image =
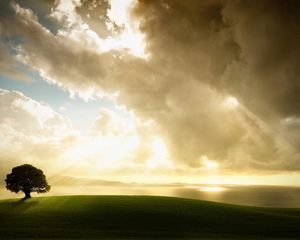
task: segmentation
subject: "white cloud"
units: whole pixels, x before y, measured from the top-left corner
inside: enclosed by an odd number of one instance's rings
[[[267,17],[259,15],[261,11],[255,7],[247,9],[241,4],[217,2],[193,2],[193,7],[187,2],[168,1],[167,5],[154,1],[139,1],[130,15],[123,11],[117,18],[118,9],[115,1],[111,1],[112,5],[108,13],[108,19],[122,38],[121,24],[125,26],[123,33],[131,34],[130,26],[143,36],[147,52],[152,53],[148,60],[134,56],[134,52],[108,48],[106,52],[99,49],[109,37],[101,38],[82,17],[77,14],[73,5],[57,7],[52,14],[60,21],[67,20],[56,36],[42,25],[32,11],[16,6],[16,15],[9,20],[3,21],[2,26],[7,34],[21,36],[25,41],[16,48],[20,61],[37,70],[48,80],[73,93],[88,97],[104,94],[114,95],[117,102],[123,104],[142,120],[150,120],[155,123],[155,130],[143,129],[147,134],[134,130],[123,131],[127,127],[110,113],[103,111],[93,127],[98,130],[99,134],[110,135],[113,142],[130,132],[136,132],[141,139],[138,144],[132,140],[131,149],[138,157],[137,164],[143,164],[150,159],[153,151],[151,144],[153,135],[158,134],[164,143],[173,163],[192,169],[199,169],[201,155],[211,159],[224,171],[254,171],[299,169],[298,145],[300,141],[294,137],[285,142],[283,137],[292,135],[279,132],[278,121],[298,111],[297,104],[290,104],[289,99],[298,99],[298,89],[290,86],[296,86],[294,72],[299,61],[293,61],[293,66],[273,68],[277,75],[267,69],[256,66],[256,62],[265,63],[274,52],[268,45],[259,45],[267,39],[271,43],[269,37],[259,33],[256,27],[251,28],[256,34],[250,35],[245,30],[245,21],[251,19],[251,11],[258,15],[264,24]],[[97,145],[91,135],[81,144],[88,149],[88,155],[96,154]],[[289,82],[294,83],[282,88],[285,73],[290,73]],[[130,18],[133,17],[139,23],[136,27]],[[245,36],[251,37],[254,44],[250,43]],[[136,45],[132,39],[124,42]],[[270,87],[274,87],[274,91],[266,94]],[[300,54],[292,54],[295,60]],[[250,14],[241,14],[237,9]],[[137,145],[146,150],[139,151]],[[273,57],[269,64],[273,65]],[[274,14],[271,10],[268,16]]]
[[[36,101],[26,96],[19,92],[0,89],[0,135],[1,139],[0,146],[0,166],[7,166],[1,170],[0,175],[5,174],[9,169],[18,164],[25,163],[31,163],[44,169],[50,174],[64,174],[85,177],[96,177],[100,174],[104,173],[108,175],[113,173],[118,174],[125,169],[139,169],[139,171],[146,171],[149,169],[156,169],[162,166],[166,167],[166,155],[164,143],[151,131],[152,136],[147,133],[153,126],[141,122],[133,116],[123,119],[115,113],[106,109],[102,109],[98,120],[87,131],[80,131],[73,128],[70,120],[64,117],[51,109],[48,105]],[[135,153],[140,152],[139,158]],[[150,154],[143,154],[148,151]]]

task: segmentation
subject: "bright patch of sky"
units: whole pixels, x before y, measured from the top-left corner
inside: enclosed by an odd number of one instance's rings
[[[30,76],[32,80],[28,81],[14,79],[3,76],[0,75],[0,88],[10,90],[18,91],[31,98],[37,101],[42,102],[47,104],[56,111],[62,115],[70,118],[74,126],[82,130],[84,130],[91,126],[95,120],[99,117],[100,109],[108,109],[113,111],[121,117],[127,117],[127,113],[121,109],[117,107],[113,101],[105,97],[99,98],[92,100],[86,101],[76,96],[73,98],[71,98],[69,92],[63,90],[57,86],[50,84],[44,80],[35,72],[31,72],[27,71],[26,74]]]

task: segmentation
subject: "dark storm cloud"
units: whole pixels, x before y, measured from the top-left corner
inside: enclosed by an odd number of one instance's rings
[[[140,30],[145,36],[146,50],[150,56],[148,60],[140,59],[123,52],[112,51],[101,53],[86,47],[84,43],[71,39],[66,35],[53,34],[32,12],[16,6],[16,14],[13,19],[2,20],[3,35],[18,35],[23,37],[24,43],[20,45],[22,60],[34,68],[40,70],[43,75],[65,88],[77,92],[91,90],[113,93],[118,92],[118,101],[134,111],[139,116],[145,119],[152,119],[156,122],[174,161],[180,165],[186,165],[193,168],[201,167],[204,156],[219,163],[221,168],[233,170],[299,170],[299,152],[300,142],[291,129],[299,130],[299,126],[290,124],[288,128],[282,122],[289,117],[299,117],[300,102],[299,67],[300,62],[299,27],[300,20],[297,1],[183,1],[176,0],[154,1],[139,0],[132,14],[132,18],[140,22]],[[77,16],[101,37],[106,35],[105,27],[107,2],[83,1],[76,8]],[[242,104],[236,108],[225,104],[231,94]],[[104,17],[97,23],[98,13]]]
[[[299,25],[300,21],[299,5],[298,1],[150,1],[140,1],[135,14],[141,15],[143,19],[141,28],[147,37],[149,51],[161,53],[158,57],[171,64],[175,70],[180,65],[180,70],[185,71],[188,76],[210,85],[220,92],[233,95],[242,103],[272,127],[277,128],[282,118],[298,115],[300,107],[300,81],[299,77],[300,51],[299,39],[300,35]],[[265,158],[275,159],[272,153],[274,144],[269,143],[270,153],[266,152]],[[298,147],[300,143],[292,143]],[[273,135],[267,138],[272,139]]]
[[[257,2],[249,1],[228,1],[224,7],[223,14],[226,21],[230,24],[235,41],[240,47],[240,55],[241,61],[227,69],[229,75],[225,82],[225,86],[231,87],[234,94],[241,96],[247,104],[260,113],[273,111],[281,116],[299,115],[300,111],[300,81],[299,77],[300,61],[300,30],[299,26],[300,20],[300,5],[299,1],[261,1]],[[253,101],[254,96],[259,99]]]
[[[256,110],[263,113],[268,107],[283,115],[292,115],[300,111],[300,96],[299,92],[300,84],[299,75],[300,59],[300,31],[299,24],[300,20],[299,1],[189,1],[140,1],[136,13],[142,15],[143,21],[141,29],[147,36],[149,51],[166,53],[162,57],[165,61],[169,57],[175,66],[189,65],[184,69],[199,80],[231,93],[235,96],[240,96],[241,100],[250,105]],[[260,99],[254,100],[254,96]]]

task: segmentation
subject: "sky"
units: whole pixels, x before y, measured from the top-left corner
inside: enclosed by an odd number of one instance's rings
[[[11,168],[20,164],[28,163],[40,168],[48,175],[63,175],[81,178],[93,178],[133,182],[162,183],[176,182],[193,183],[300,185],[300,27],[299,1],[201,0],[40,0],[3,0],[0,5],[0,178],[4,178]]]

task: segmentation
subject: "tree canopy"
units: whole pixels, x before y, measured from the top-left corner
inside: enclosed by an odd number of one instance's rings
[[[12,192],[19,193],[17,192],[21,191],[25,193],[25,199],[31,197],[31,192],[44,193],[48,192],[49,191],[51,187],[49,186],[47,182],[46,177],[43,172],[43,171],[29,164],[25,164],[13,168],[11,173],[7,175],[5,182],[6,182],[6,188]]]

